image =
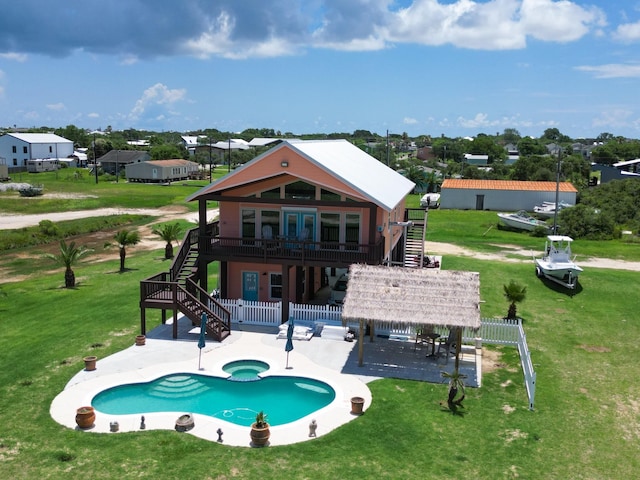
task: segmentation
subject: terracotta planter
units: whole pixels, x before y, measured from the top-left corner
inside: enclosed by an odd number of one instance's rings
[[[97,357],[95,356],[87,356],[83,358],[83,359],[85,363],[85,370],[87,371],[91,371],[96,370],[96,365]]]
[[[257,427],[256,423],[252,423],[250,434],[252,446],[257,447],[262,447],[267,445],[270,435],[269,425],[267,423],[265,427]]]
[[[146,338],[145,335],[137,335],[135,339],[135,345],[138,346],[144,346],[146,342]]]
[[[90,406],[84,406],[76,409],[76,415],[75,419],[78,426],[82,429],[87,429],[93,427],[96,416],[95,413],[94,408]]]
[[[352,397],[351,400],[351,412],[349,413],[356,415],[362,415],[363,411],[363,408],[365,400],[361,397]]]

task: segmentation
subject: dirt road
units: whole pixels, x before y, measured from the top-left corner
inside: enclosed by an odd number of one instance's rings
[[[525,263],[529,263],[533,264],[532,258],[534,254],[540,255],[544,252],[533,252],[529,250],[524,250],[517,246],[511,245],[497,245],[503,249],[501,253],[487,253],[477,252],[452,244],[433,242],[425,242],[425,251],[434,255],[447,255],[466,256],[482,260],[492,260],[506,262]],[[601,258],[590,258],[578,260],[579,265],[584,268],[603,268],[636,271],[640,271],[640,262],[634,262]]]

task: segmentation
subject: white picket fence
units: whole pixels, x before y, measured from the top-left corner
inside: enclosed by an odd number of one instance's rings
[[[463,342],[475,344],[479,343],[516,346],[520,356],[529,403],[529,409],[533,410],[535,393],[536,377],[527,343],[525,332],[520,319],[513,320],[498,318],[481,319],[481,326],[479,330],[463,329]],[[282,321],[281,302],[266,302],[248,301],[240,299],[219,299],[220,303],[231,312],[231,322],[240,324],[278,327]],[[289,308],[290,318],[307,321],[320,321],[329,325],[342,325],[341,314],[341,308],[327,305],[311,305],[290,303]],[[390,329],[380,325],[375,325],[376,333],[380,335],[411,336],[415,334],[413,327],[394,328]],[[443,328],[434,329],[442,335],[448,335],[447,329]],[[349,327],[357,330],[359,325],[349,323]]]

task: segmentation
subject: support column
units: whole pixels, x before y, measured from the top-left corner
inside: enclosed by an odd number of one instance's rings
[[[363,319],[359,319],[359,327],[358,350],[358,366],[362,367],[363,365],[363,354],[364,336],[365,338],[364,331],[364,321]]]
[[[285,323],[289,319],[290,309],[290,298],[289,294],[290,286],[290,265],[282,265],[282,308],[281,323]]]

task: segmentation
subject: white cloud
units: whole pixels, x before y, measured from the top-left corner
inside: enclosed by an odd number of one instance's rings
[[[403,119],[403,123],[407,125],[411,125],[416,124],[418,123],[417,119],[409,117],[406,117]]]
[[[56,111],[60,111],[65,109],[66,108],[64,104],[65,103],[59,102],[58,103],[52,104],[47,104],[46,107],[47,109]]]
[[[391,41],[432,45],[451,44],[458,47],[473,49],[493,50],[520,49],[526,46],[527,36],[550,42],[565,42],[577,40],[588,33],[591,27],[604,25],[604,15],[600,9],[593,7],[584,7],[567,0],[558,1],[550,0],[492,0],[485,2],[461,0],[451,3],[441,3],[436,0],[416,0],[407,8],[398,10],[389,26],[387,39]]]
[[[457,118],[456,123],[463,127],[470,128],[474,128],[494,126],[500,123],[498,120],[489,120],[488,115],[484,113],[477,113],[473,119],[467,119],[461,116]]]
[[[608,108],[607,110],[602,112],[598,118],[594,118],[591,125],[595,128],[617,128],[617,129],[630,126],[638,123],[638,119],[632,119],[633,112],[623,108]]]
[[[520,16],[521,24],[529,36],[546,41],[565,42],[574,41],[588,34],[590,26],[601,27],[606,24],[605,15],[599,8],[579,5],[577,3],[565,0],[558,1],[554,0],[523,0],[520,10]]]
[[[92,118],[98,118],[101,116],[97,113],[93,112],[87,115],[87,117]]]
[[[157,106],[170,105],[178,101],[183,100],[186,94],[186,89],[170,89],[165,85],[158,83],[144,91],[142,96],[136,103],[130,114],[131,119],[139,119],[149,107]]]
[[[578,70],[591,73],[597,78],[640,78],[640,64],[603,64],[605,65],[587,66],[582,66],[574,67]]]
[[[640,20],[639,22],[623,24],[619,25],[613,35],[613,38],[619,41],[627,43],[635,42],[640,40]]]
[[[25,54],[13,52],[9,52],[7,53],[0,53],[0,58],[8,60],[11,60],[19,62],[24,62],[27,60],[28,56]]]

